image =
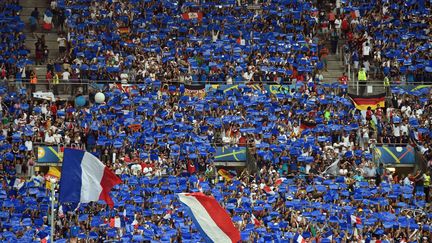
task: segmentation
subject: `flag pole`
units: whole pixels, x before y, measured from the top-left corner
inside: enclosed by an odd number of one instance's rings
[[[54,241],[55,226],[54,223],[54,216],[55,192],[56,180],[53,178],[51,178],[50,181],[51,199],[51,212],[50,223],[51,227],[50,231],[50,242],[53,243]]]

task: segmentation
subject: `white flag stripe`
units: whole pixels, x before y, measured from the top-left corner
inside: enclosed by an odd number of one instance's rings
[[[87,203],[93,201],[98,201],[101,193],[102,189],[101,183],[104,172],[105,167],[102,162],[98,160],[95,156],[87,152],[85,152],[81,163],[82,175],[81,174],[82,179],[81,194],[81,202]]]
[[[220,242],[231,242],[231,240],[216,224],[207,211],[202,205],[195,197],[191,196],[187,196],[184,194],[178,194],[179,200],[183,203],[189,207],[197,222],[201,227],[202,229],[210,239],[217,243]]]

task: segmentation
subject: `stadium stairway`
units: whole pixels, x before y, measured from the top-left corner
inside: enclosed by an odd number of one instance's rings
[[[25,45],[30,51],[30,56],[34,61],[35,57],[35,44],[37,40],[35,36],[30,32],[29,24],[29,18],[31,14],[35,7],[37,7],[40,15],[40,19],[43,19],[43,14],[45,9],[50,8],[48,0],[21,0],[20,4],[23,8],[20,14],[21,20],[27,25],[24,32],[26,36]],[[39,23],[35,33],[38,36],[44,35],[46,45],[49,51],[49,59],[54,59],[58,57],[59,53],[57,39],[58,35],[55,29],[48,31],[43,29]],[[39,80],[44,80],[46,73],[46,64],[42,65],[33,65],[33,69],[34,69],[37,75]]]
[[[322,80],[326,83],[333,83],[338,81],[339,77],[341,77],[344,71],[343,63],[342,62],[339,58],[340,58],[338,54],[330,54],[329,56],[328,54],[328,59],[327,72],[324,71],[323,74],[324,80]]]

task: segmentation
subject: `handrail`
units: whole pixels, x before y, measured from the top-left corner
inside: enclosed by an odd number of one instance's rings
[[[101,84],[145,84],[145,81],[132,81],[110,80],[101,80],[79,79],[70,79],[67,81],[60,80],[59,83],[60,85],[87,84],[92,84],[96,83]],[[196,81],[189,83],[182,82],[178,80],[171,81],[160,81],[161,83],[170,84],[187,84],[191,85],[214,84],[227,84],[227,80],[207,81]],[[233,85],[240,84],[265,84],[286,85],[295,84],[291,81],[285,84],[285,82],[279,83],[272,80],[264,80],[257,82],[247,82],[249,81],[234,82]],[[397,87],[405,86],[430,85],[432,86],[432,82],[406,82],[404,83],[390,85]],[[367,80],[366,86],[373,84],[374,87],[385,87],[382,80]],[[5,81],[4,84],[14,84],[31,85],[30,80],[27,79],[22,81]],[[51,82],[45,79],[38,79],[37,85],[49,85],[47,84],[56,85]],[[354,84],[355,78],[355,73],[351,72],[353,77],[347,82]],[[319,85],[337,83],[339,82],[336,80],[333,82],[320,83],[316,85]]]
[[[392,146],[403,146],[410,145],[410,143],[408,142],[406,143],[375,143],[375,145],[379,145],[383,146],[381,145]]]

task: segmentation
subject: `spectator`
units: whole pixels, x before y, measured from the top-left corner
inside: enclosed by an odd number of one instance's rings
[[[39,22],[39,18],[41,16],[39,16],[40,14],[37,7],[35,7],[33,11],[31,13],[31,17],[32,17],[38,21],[36,22]]]
[[[58,44],[59,48],[59,51],[60,55],[65,55],[67,48],[67,40],[64,36],[63,34],[60,34],[58,38],[57,39]]]
[[[328,72],[327,71],[328,61],[328,56],[329,52],[327,48],[327,47],[324,46],[321,50],[320,52],[320,56],[321,60],[323,63],[324,67],[324,71]]]
[[[360,88],[360,94],[363,94],[365,92],[366,88],[367,80],[367,75],[366,70],[367,69],[363,68],[358,71],[358,80]]]

